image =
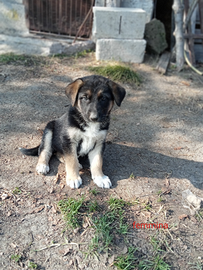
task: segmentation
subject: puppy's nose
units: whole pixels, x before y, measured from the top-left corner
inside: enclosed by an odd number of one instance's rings
[[[93,110],[90,114],[90,117],[89,117],[91,121],[92,121],[96,122],[98,119],[98,117],[97,112],[93,112]]]

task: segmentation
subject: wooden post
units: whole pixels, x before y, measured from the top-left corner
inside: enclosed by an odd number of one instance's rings
[[[184,65],[184,45],[183,26],[183,13],[184,7],[181,0],[174,0],[173,6],[172,7],[174,11],[175,23],[175,31],[174,33],[176,41],[176,58],[177,70],[180,71],[183,69]]]

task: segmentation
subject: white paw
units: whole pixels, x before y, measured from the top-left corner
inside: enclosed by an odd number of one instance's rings
[[[66,182],[68,186],[70,186],[73,190],[75,188],[79,188],[82,183],[82,180],[80,176],[78,176],[78,178],[74,180],[70,180],[69,178],[66,178]]]
[[[47,174],[49,171],[49,166],[45,164],[38,164],[36,167],[36,169],[37,173],[42,174]]]
[[[99,187],[104,188],[109,188],[113,185],[112,184],[108,176],[105,175],[101,176],[93,177],[93,180],[95,184]]]

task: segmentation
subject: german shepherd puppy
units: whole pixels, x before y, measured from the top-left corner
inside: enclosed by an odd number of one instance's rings
[[[31,149],[19,148],[24,155],[39,156],[38,162],[36,167],[36,171],[41,174],[47,174],[49,171],[49,161],[53,153],[56,153],[60,160],[60,161],[64,160],[66,171],[66,184],[72,188],[78,188],[82,184],[82,180],[79,174],[80,165],[78,159],[80,157],[88,155],[92,179],[100,188],[110,188],[112,184],[108,176],[104,175],[102,169],[103,159],[102,157],[105,144],[105,140],[109,126],[110,120],[109,116],[115,102],[119,107],[125,96],[126,92],[124,88],[112,81],[102,76],[93,75],[80,78],[78,79],[68,85],[65,92],[71,101],[71,106],[68,112],[61,117],[48,123],[44,131],[41,143],[39,146]]]

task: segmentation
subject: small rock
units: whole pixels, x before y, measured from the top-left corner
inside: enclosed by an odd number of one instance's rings
[[[197,219],[196,221],[195,217],[191,216],[190,219],[192,222],[197,223]]]
[[[70,254],[70,249],[69,248],[65,250],[63,256],[66,256],[69,252]]]
[[[122,254],[126,254],[128,251],[128,249],[126,245],[124,245],[120,253]]]
[[[78,264],[78,268],[82,270],[83,269],[85,269],[85,265],[83,264]]]
[[[157,54],[161,54],[168,46],[167,42],[166,41],[166,37],[164,25],[162,22],[156,19],[151,20],[147,25],[146,23],[145,32],[145,39],[147,42],[147,50],[150,52]]]
[[[54,191],[54,187],[52,185],[50,189],[49,188],[49,192],[51,195]]]
[[[195,211],[198,211],[203,205],[203,199],[199,197],[194,194],[188,189],[182,192],[182,201],[183,207],[188,208],[190,211],[192,216],[193,215],[197,212]]]
[[[65,186],[63,183],[60,183],[60,187],[62,190]]]
[[[179,216],[180,221],[181,220],[185,220],[188,216],[189,215],[183,214]]]
[[[86,229],[89,225],[87,222],[82,225],[84,229],[85,228]]]
[[[73,233],[74,231],[74,234],[78,233],[79,229],[80,228],[75,228],[77,229],[74,229]]]
[[[115,259],[115,258],[114,254],[113,256],[109,257],[108,262],[111,266],[112,265]]]
[[[9,244],[13,247],[11,248],[16,248],[17,246],[17,245],[13,243]]]
[[[1,199],[4,200],[10,197],[9,196],[9,195],[5,193],[4,192],[1,196]]]

